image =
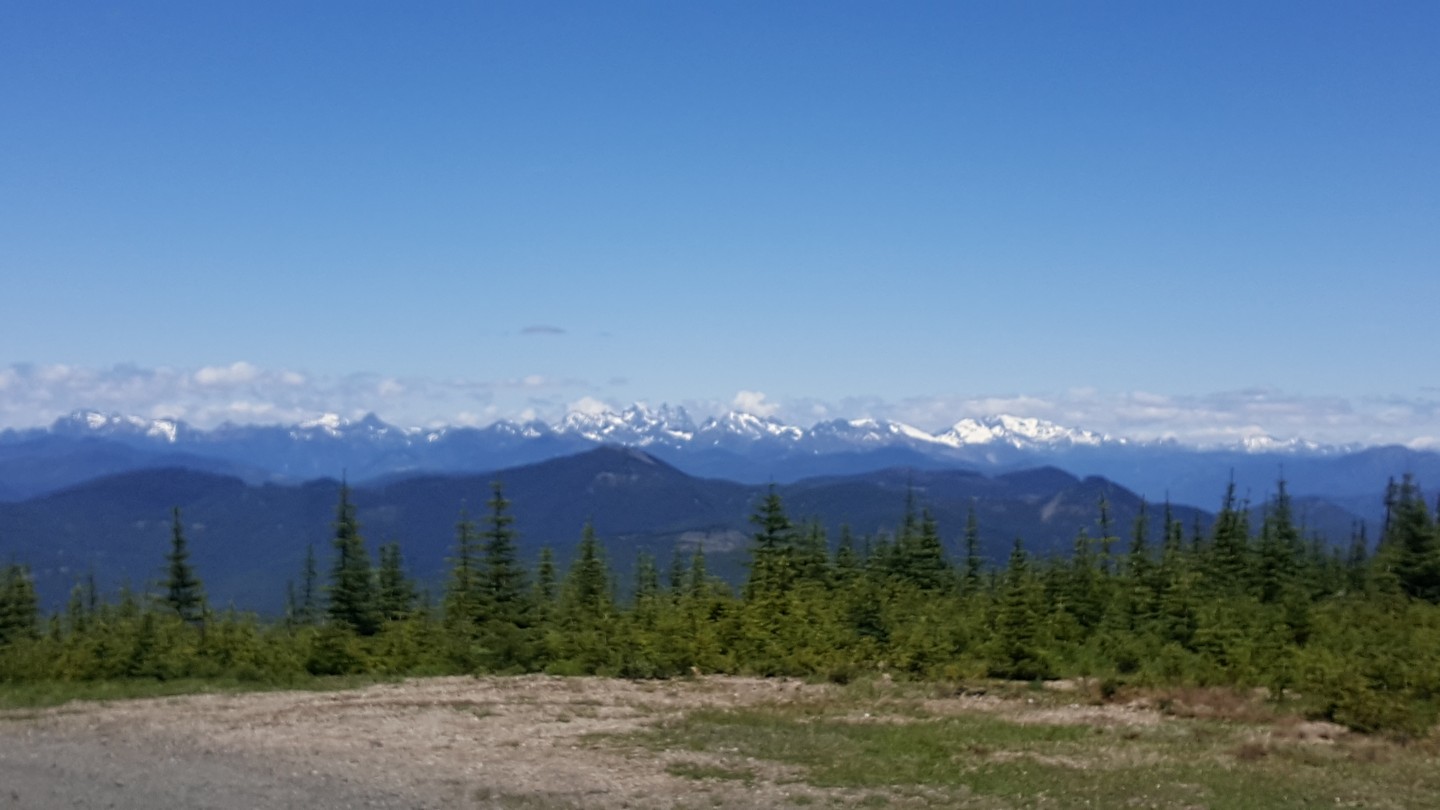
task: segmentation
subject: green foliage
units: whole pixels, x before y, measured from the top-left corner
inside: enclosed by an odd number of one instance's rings
[[[39,611],[38,601],[30,572],[19,564],[10,564],[0,571],[0,646],[36,637]]]
[[[1415,482],[1408,474],[1398,486],[1391,482],[1386,501],[1387,509],[1386,529],[1381,539],[1379,553],[1380,573],[1408,596],[1440,605],[1440,533]]]
[[[865,680],[844,688],[756,707],[698,710],[616,741],[681,758],[675,774],[697,778],[745,778],[747,773],[783,772],[785,782],[844,791],[843,803],[911,807],[1215,807],[1219,808],[1432,807],[1440,782],[1433,745],[1389,745],[1380,741],[1344,737],[1320,745],[1285,735],[1285,725],[1189,718],[1148,726],[1072,724],[1045,724],[1026,700],[1048,715],[1061,714],[1042,691],[996,702],[996,710],[968,711],[933,696],[934,688],[908,690],[898,683],[883,690]]]
[[[745,595],[748,600],[760,598],[772,600],[789,588],[795,577],[796,531],[786,512],[773,484],[750,520],[756,527],[751,548],[750,574],[745,586]]]
[[[712,671],[805,676],[845,683],[880,671],[914,679],[1098,677],[1115,692],[1128,684],[1265,689],[1272,699],[1362,731],[1422,736],[1435,724],[1440,697],[1440,536],[1418,488],[1407,478],[1388,490],[1389,519],[1372,556],[1358,527],[1349,554],[1302,540],[1283,481],[1252,538],[1243,507],[1229,490],[1210,534],[1186,533],[1167,505],[1153,549],[1145,510],[1133,526],[1128,549],[1115,556],[1107,511],[1102,508],[1098,538],[1081,532],[1069,557],[1036,561],[1018,538],[1006,566],[983,573],[973,509],[964,531],[964,560],[958,570],[945,555],[939,527],[910,495],[895,535],[857,538],[843,529],[834,554],[819,523],[793,524],[773,487],[756,507],[749,576],[739,597],[708,573],[704,549],[674,553],[664,588],[653,556],[639,550],[632,599],[622,602],[593,526],[584,526],[569,569],[559,577],[547,552],[533,575],[516,557],[514,518],[499,483],[494,484],[482,529],[461,514],[442,606],[420,606],[397,544],[384,544],[372,570],[346,486],[337,507],[327,622],[316,622],[314,552],[310,551],[286,622],[268,623],[243,613],[207,614],[198,579],[189,568],[182,520],[174,511],[165,597],[146,601],[125,587],[109,601],[96,591],[93,575],[78,581],[63,612],[42,619],[28,570],[13,564],[0,569],[0,683],[211,680],[286,684],[313,677],[528,671],[657,678]]]
[[[172,537],[171,548],[166,556],[167,566],[164,601],[183,621],[198,623],[204,620],[207,609],[206,601],[201,582],[189,563],[189,554],[179,507],[172,509]]]
[[[1044,610],[1043,590],[1030,568],[1029,558],[1017,537],[1005,572],[1003,585],[995,609],[995,632],[989,643],[989,672],[992,676],[1020,680],[1032,680],[1052,676],[1051,665],[1043,648],[1041,616]]]
[[[480,588],[483,614],[487,622],[497,622],[520,626],[526,622],[531,599],[528,592],[526,571],[519,561],[513,524],[515,518],[509,513],[510,503],[504,496],[502,483],[496,480],[492,485],[492,496],[487,505],[489,510],[485,529],[482,534],[483,556],[480,578]]]
[[[377,573],[377,603],[381,617],[388,622],[400,621],[410,616],[415,607],[417,596],[415,586],[405,572],[400,546],[396,541],[382,545],[379,549],[379,565]]]
[[[329,596],[328,614],[331,621],[359,635],[372,635],[379,630],[382,619],[370,557],[360,533],[354,505],[349,500],[349,485],[342,483],[334,526],[333,546],[335,553]]]

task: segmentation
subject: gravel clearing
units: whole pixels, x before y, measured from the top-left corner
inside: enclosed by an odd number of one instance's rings
[[[850,805],[862,797],[818,791],[803,785],[692,779],[668,774],[666,765],[695,758],[685,753],[635,751],[586,739],[593,734],[623,734],[686,711],[785,702],[826,688],[787,680],[716,678],[656,682],[526,676],[522,677],[420,679],[339,692],[268,692],[72,704],[50,709],[0,712],[0,808],[211,808],[219,810],[266,808],[582,808],[773,807],[789,804]]]

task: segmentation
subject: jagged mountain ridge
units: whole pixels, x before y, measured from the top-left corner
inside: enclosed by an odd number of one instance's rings
[[[827,420],[806,429],[737,411],[697,422],[681,407],[635,405],[620,412],[570,413],[558,423],[500,421],[485,427],[400,428],[371,415],[352,421],[331,413],[294,425],[223,425],[207,431],[177,421],[81,411],[56,421],[50,428],[0,431],[0,500],[18,501],[106,474],[171,465],[236,475],[249,483],[294,482],[345,473],[353,482],[384,481],[420,473],[470,473],[513,467],[573,454],[606,443],[640,448],[692,474],[752,483],[796,481],[806,477],[867,472],[891,467],[999,471],[1051,464],[1078,476],[1101,475],[1157,500],[1212,504],[1230,477],[1256,500],[1264,497],[1283,473],[1295,493],[1332,499],[1373,519],[1385,478],[1413,471],[1423,483],[1440,481],[1440,454],[1391,447],[1361,449],[1262,439],[1223,449],[1191,448],[1170,441],[1138,442],[1012,415],[963,419],[935,435],[902,423],[873,419]]]
[[[1087,446],[1127,441],[1041,420],[1004,415],[962,419],[944,431],[933,434],[901,422],[868,418],[826,420],[806,429],[737,410],[696,423],[682,407],[663,405],[655,409],[640,403],[620,411],[570,412],[553,425],[537,420],[522,423],[502,419],[487,427],[403,428],[386,423],[373,413],[355,421],[330,413],[291,426],[226,424],[207,432],[175,419],[155,419],[79,410],[45,428],[0,431],[0,442],[13,442],[43,434],[113,438],[129,441],[143,440],[173,444],[211,444],[259,434],[283,434],[296,441],[331,439],[363,440],[393,446],[436,443],[458,433],[481,433],[532,439],[550,435],[575,437],[596,443],[616,443],[642,447],[695,445],[709,447],[751,442],[842,444],[847,447],[910,445],[958,449],[977,446],[1008,446],[1018,449],[1080,445]]]

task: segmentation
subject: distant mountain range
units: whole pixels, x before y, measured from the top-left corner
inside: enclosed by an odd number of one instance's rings
[[[1008,415],[964,419],[936,434],[901,423],[874,419],[830,420],[803,428],[737,411],[696,423],[682,408],[634,406],[618,412],[570,413],[557,423],[500,421],[486,427],[401,428],[371,415],[354,422],[332,414],[294,425],[226,425],[204,431],[176,421],[80,410],[46,428],[0,431],[0,502],[33,498],[112,473],[174,467],[234,476],[248,483],[292,483],[344,474],[353,482],[377,483],[420,474],[488,472],[571,455],[606,444],[638,448],[692,475],[747,483],[792,482],[811,477],[856,474],[892,468],[974,471],[992,474],[1050,465],[1078,476],[1099,475],[1157,501],[1215,505],[1229,480],[1253,500],[1262,500],[1283,474],[1294,493],[1324,498],[1367,518],[1376,518],[1386,478],[1412,472],[1424,483],[1440,481],[1440,454],[1397,447],[1338,446],[1260,437],[1229,446],[1191,447],[1171,440],[1144,442]]]
[[[829,420],[805,429],[740,412],[696,423],[680,408],[636,406],[619,412],[568,415],[557,424],[501,422],[482,428],[409,429],[389,425],[373,415],[354,422],[330,415],[292,426],[230,425],[203,431],[176,421],[79,411],[43,429],[0,431],[0,561],[19,559],[33,566],[47,601],[61,599],[77,578],[94,569],[108,587],[126,579],[139,587],[158,576],[167,541],[169,507],[183,508],[197,563],[217,601],[268,610],[279,608],[285,579],[294,579],[309,544],[326,560],[339,477],[354,484],[366,537],[375,542],[400,539],[415,573],[439,588],[460,510],[482,513],[492,479],[502,479],[513,502],[526,555],[552,545],[563,563],[586,520],[593,520],[622,576],[642,549],[666,564],[672,555],[703,544],[717,573],[739,579],[751,530],[747,519],[767,484],[776,483],[794,518],[820,520],[834,534],[843,523],[863,537],[898,526],[908,490],[935,516],[952,551],[972,505],[980,518],[984,553],[999,560],[1017,535],[1034,551],[1065,553],[1080,530],[1095,531],[1101,495],[1110,503],[1117,535],[1126,536],[1142,502],[1169,502],[1186,525],[1207,524],[1229,481],[1254,505],[1264,502],[1283,474],[1308,531],[1343,544],[1361,519],[1378,527],[1386,479],[1413,472],[1422,484],[1440,481],[1440,455],[1397,447],[1343,448],[1296,442],[1199,449],[1172,442],[1137,442],[1010,415],[963,420],[936,435],[894,421]]]
[[[282,607],[285,582],[298,578],[307,546],[314,546],[323,573],[328,570],[339,481],[324,479],[299,484],[249,483],[237,477],[190,469],[160,468],[125,472],[24,501],[0,504],[0,557],[30,564],[45,602],[57,607],[77,580],[93,570],[106,591],[125,581],[140,589],[161,579],[170,533],[170,508],[181,507],[194,563],[215,603],[271,611]],[[442,588],[461,512],[483,518],[493,479],[502,481],[514,515],[523,557],[533,562],[541,546],[550,546],[564,566],[588,520],[594,525],[622,582],[627,581],[638,551],[649,551],[664,569],[672,558],[703,546],[712,573],[740,581],[753,527],[748,520],[768,486],[694,477],[641,450],[609,445],[573,455],[489,473],[399,477],[354,488],[363,535],[372,543],[400,541],[410,570],[436,594]],[[1036,554],[1067,553],[1080,530],[1097,536],[1100,498],[1108,503],[1119,550],[1123,550],[1143,500],[1135,493],[1099,477],[1080,478],[1052,467],[989,475],[967,470],[891,470],[808,479],[777,486],[794,521],[819,520],[834,543],[843,524],[861,542],[898,529],[910,497],[937,520],[946,548],[958,560],[967,513],[975,509],[983,554],[993,561],[1003,560],[1017,536]],[[1339,532],[1342,541],[1355,517],[1321,502],[1300,501],[1296,510],[1311,529]],[[1209,513],[1178,505],[1173,514],[1187,526],[1208,526]],[[1151,505],[1152,532],[1158,544],[1161,508]]]

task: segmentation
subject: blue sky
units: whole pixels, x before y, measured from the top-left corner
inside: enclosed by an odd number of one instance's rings
[[[1440,435],[1440,317],[1440,3],[436,3],[53,3],[0,5],[0,425],[39,424],[73,408],[99,407],[212,422],[282,420],[308,410],[371,411],[400,422],[483,421],[639,400],[716,411],[738,403],[804,424],[824,416],[890,416],[933,429],[995,407],[1149,436],[1254,429],[1340,440],[1432,442]]]

